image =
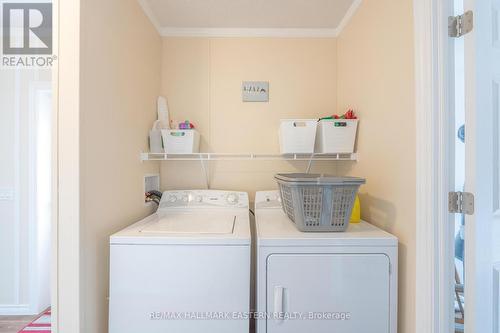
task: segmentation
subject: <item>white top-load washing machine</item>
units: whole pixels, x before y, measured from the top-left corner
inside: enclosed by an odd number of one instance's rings
[[[256,198],[257,270],[257,333],[302,333],[306,332],[323,333],[358,333],[362,332],[379,333],[397,333],[397,238],[365,222],[350,225],[346,232],[300,232],[283,212],[278,191],[257,192]]]
[[[251,240],[247,193],[202,190],[198,191],[172,191],[164,193],[156,213],[134,224],[110,237],[110,276],[109,333],[163,333],[167,332],[192,333],[249,333],[249,320],[244,314],[249,313]]]

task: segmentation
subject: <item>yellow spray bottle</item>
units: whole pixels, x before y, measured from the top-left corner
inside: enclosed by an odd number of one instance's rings
[[[361,220],[361,210],[359,197],[357,194],[355,200],[353,207],[351,217],[350,219],[350,223],[359,223]]]

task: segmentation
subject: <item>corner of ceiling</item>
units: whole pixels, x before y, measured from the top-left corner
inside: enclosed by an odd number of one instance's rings
[[[343,18],[339,24],[336,30],[337,30],[337,36],[339,36],[350,21],[360,6],[363,0],[355,0],[351,5],[347,11]]]
[[[147,0],[137,0],[144,13],[145,13],[148,18],[159,34],[161,35],[161,27],[159,21],[154,13],[151,8]]]

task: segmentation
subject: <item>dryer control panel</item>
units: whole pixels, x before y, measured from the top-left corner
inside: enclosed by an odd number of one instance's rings
[[[275,190],[273,191],[260,191],[256,192],[255,205],[256,209],[265,208],[272,208],[281,209],[282,207],[281,198],[279,192],[280,191]]]
[[[167,191],[163,193],[159,208],[157,209],[160,211],[167,209],[180,208],[214,208],[218,207],[223,208],[238,208],[249,209],[249,203],[248,194],[244,192],[221,191],[217,190],[186,190],[184,191]]]

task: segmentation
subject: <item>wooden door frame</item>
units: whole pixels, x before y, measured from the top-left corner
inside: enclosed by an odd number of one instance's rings
[[[53,201],[52,256],[52,333],[65,332],[77,333],[81,332],[82,316],[81,268],[80,213],[80,127],[80,0],[53,0],[54,44],[55,55],[58,60],[54,62],[53,71],[53,95],[54,109],[53,130]]]
[[[454,154],[453,143],[454,121],[453,40],[448,37],[448,16],[453,15],[453,0],[414,0],[415,53],[416,149],[417,172],[416,183],[416,297],[415,301],[416,321],[416,332],[439,333],[453,333],[454,318],[453,287],[454,280],[453,245],[453,217],[448,211],[448,192],[454,189],[453,172]]]

